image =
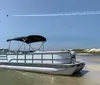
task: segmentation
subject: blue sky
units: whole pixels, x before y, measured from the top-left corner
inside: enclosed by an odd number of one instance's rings
[[[60,49],[79,48],[100,48],[100,38],[99,40],[100,32],[100,15],[96,15],[80,16],[68,16],[50,17],[15,17],[10,15],[19,15],[46,14],[66,13],[75,12],[95,11],[100,11],[100,0],[0,0],[0,48],[7,48],[8,44],[7,45],[6,39],[15,37],[38,34],[41,35],[45,36],[47,38],[47,42],[45,44],[45,49],[50,49],[48,50],[56,49]],[[8,13],[9,17],[5,17]]]

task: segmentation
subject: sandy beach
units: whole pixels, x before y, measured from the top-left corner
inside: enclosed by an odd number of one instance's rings
[[[90,58],[91,60],[98,61],[100,62],[100,58]]]
[[[79,73],[75,74],[71,76],[67,76],[51,75],[46,74],[34,73],[20,71],[10,70],[0,69],[0,85],[100,85],[100,63],[99,65],[100,61],[100,58],[96,59],[98,58],[94,58],[88,57],[83,58],[83,56],[81,57],[77,57],[81,60],[86,62],[86,65],[84,69]]]

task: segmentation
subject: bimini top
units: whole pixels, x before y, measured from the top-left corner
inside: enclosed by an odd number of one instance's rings
[[[19,41],[27,43],[27,44],[37,42],[45,42],[46,40],[46,38],[42,36],[38,35],[30,35],[28,36],[20,37],[9,39],[8,38],[7,42],[15,40],[13,41]]]

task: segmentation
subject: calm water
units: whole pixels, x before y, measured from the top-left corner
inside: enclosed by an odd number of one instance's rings
[[[26,72],[11,70],[0,69],[0,85],[100,85],[100,79],[99,81],[100,77],[100,55],[78,55],[77,58],[77,60],[85,61],[86,62],[86,66],[85,67],[80,73],[76,74],[75,74],[72,76],[64,76],[52,75],[44,74],[34,73]]]

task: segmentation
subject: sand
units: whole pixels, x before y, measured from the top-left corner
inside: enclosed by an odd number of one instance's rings
[[[10,70],[0,69],[0,85],[100,85],[100,64],[94,62],[98,62],[96,58],[86,58],[86,65],[84,69],[79,73],[75,74],[71,76],[66,76],[52,75],[44,74],[34,73],[19,71],[14,70]],[[98,60],[100,60],[99,58]],[[92,63],[89,63],[90,62]]]
[[[92,60],[100,62],[100,58],[89,58]]]

